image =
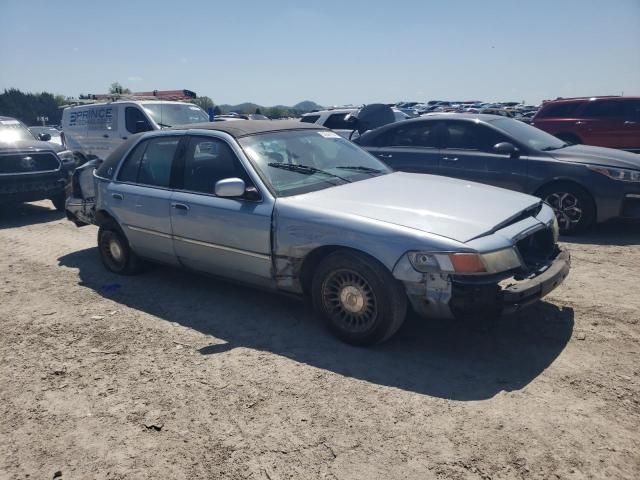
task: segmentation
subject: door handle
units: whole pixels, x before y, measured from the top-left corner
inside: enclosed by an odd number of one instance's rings
[[[109,138],[109,135],[108,134],[104,134],[103,137],[105,138]]]
[[[188,205],[180,203],[172,203],[171,205],[174,209],[179,210],[187,211],[191,208]]]
[[[394,156],[391,154],[384,154],[380,153],[377,155],[381,158],[391,158]]]
[[[123,195],[119,193],[112,193],[112,198],[119,200],[123,200]]]
[[[625,120],[624,125],[634,125],[638,122],[632,121],[626,121]]]
[[[124,140],[127,140],[128,137],[126,136],[120,137]]]
[[[456,162],[454,161],[458,161],[458,157],[446,157],[446,156],[442,158],[442,160]]]

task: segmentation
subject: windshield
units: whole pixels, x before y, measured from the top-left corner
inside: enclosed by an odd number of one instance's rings
[[[291,130],[251,136],[240,139],[239,142],[263,179],[278,196],[289,196],[314,191],[389,173],[390,169],[374,157],[352,143],[333,132],[322,130]]]
[[[142,105],[145,110],[160,127],[166,128],[178,125],[205,122],[209,122],[209,116],[198,106],[191,104],[159,103],[145,104]]]
[[[558,149],[567,146],[565,142],[539,129],[517,120],[505,119],[499,119],[489,122],[496,127],[507,133],[522,143],[533,149],[546,151]]]
[[[26,126],[19,121],[14,119],[8,120],[0,120],[0,142],[5,143],[10,143],[20,141],[29,140],[31,141],[35,139],[31,132],[26,128]]]

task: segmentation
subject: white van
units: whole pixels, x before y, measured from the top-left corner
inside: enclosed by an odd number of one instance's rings
[[[192,123],[209,122],[209,115],[198,106],[188,103],[173,101],[143,100],[117,101],[67,107],[63,110],[62,127],[66,147],[75,153],[77,157],[86,160],[97,158],[104,160],[113,150],[131,135],[136,133]]]

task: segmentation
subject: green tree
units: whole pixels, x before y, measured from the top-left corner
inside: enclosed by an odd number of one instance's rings
[[[256,107],[255,114],[262,114],[261,110],[259,107],[257,109]]]
[[[46,92],[38,93],[25,93],[17,89],[5,89],[0,96],[0,111],[4,115],[10,116],[18,119],[29,125],[35,125],[39,123],[37,118],[41,116],[48,117],[47,123],[52,124],[59,124],[61,119],[62,110],[59,108],[58,97]]]
[[[130,94],[131,92],[132,91],[128,88],[123,87],[119,82],[113,82],[110,87],[109,89],[109,93],[112,94]]]
[[[193,103],[201,107],[203,110],[208,111],[209,108],[213,108],[215,104],[211,98],[206,96],[200,96],[195,99],[191,100],[191,103]]]
[[[222,113],[222,111],[220,107],[216,105],[213,111],[214,115],[221,115]]]

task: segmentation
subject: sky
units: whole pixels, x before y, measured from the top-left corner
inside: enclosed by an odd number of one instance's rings
[[[150,1],[0,0],[0,90],[11,87],[34,92],[46,91],[67,96],[105,92],[115,80],[135,91],[187,88],[220,104],[249,101],[264,105],[293,104],[306,99],[329,105],[440,99],[538,102],[547,98],[615,94],[640,95],[640,0],[324,0]]]

